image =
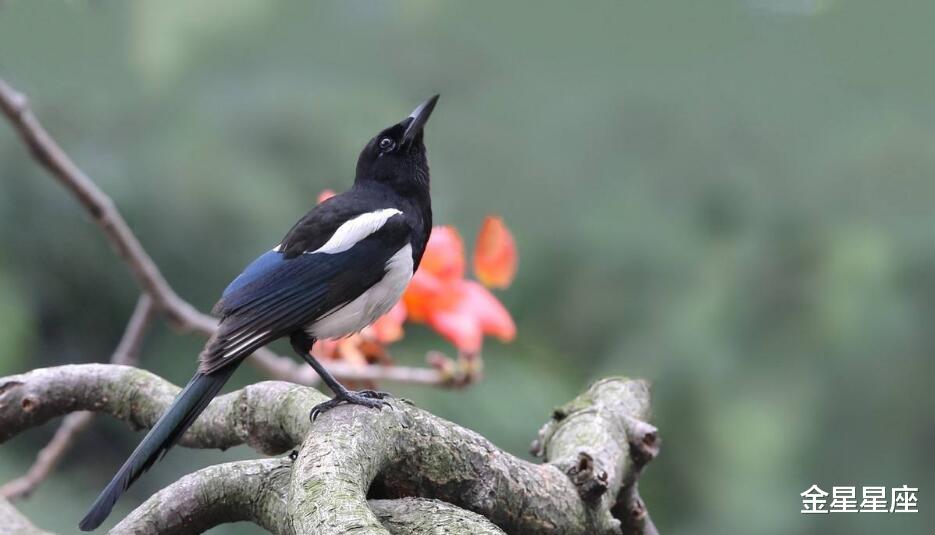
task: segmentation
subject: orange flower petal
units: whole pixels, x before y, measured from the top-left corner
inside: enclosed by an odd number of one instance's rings
[[[411,280],[402,298],[409,321],[427,323],[431,328],[450,341],[461,351],[471,353],[480,351],[485,334],[493,335],[504,341],[511,341],[516,336],[516,327],[509,313],[497,299],[483,286],[477,282],[464,280],[464,266],[463,243],[455,228],[447,226],[436,226],[433,230],[420,267]],[[510,236],[500,222],[501,230],[506,233],[513,256],[510,280],[515,272],[515,247]],[[503,280],[502,274],[498,273],[501,284]]]
[[[483,339],[483,333],[478,319],[467,310],[459,307],[452,310],[440,310],[434,311],[429,319],[429,323],[432,328],[448,340],[461,351],[467,353],[476,353],[480,351]]]
[[[414,275],[406,289],[402,299],[410,320],[414,322],[426,322],[432,310],[449,307],[456,297],[451,294],[452,281],[446,281],[429,272],[420,269]]]
[[[358,333],[349,337],[338,340],[337,351],[338,358],[356,367],[361,368],[366,366],[368,361],[363,349],[363,339]]]
[[[332,197],[336,195],[334,191],[329,189],[325,189],[318,195],[317,202],[319,204]]]
[[[326,339],[316,341],[311,351],[312,355],[316,358],[330,360],[339,359],[338,350],[339,340],[334,340]]]
[[[451,280],[463,278],[465,269],[464,251],[463,242],[459,234],[455,228],[450,226],[435,226],[432,230],[419,269],[442,279]]]
[[[401,300],[406,308],[408,320],[418,323],[421,323],[427,320],[432,303],[440,289],[441,282],[434,276],[420,270],[413,275],[404,293]]]
[[[484,334],[492,335],[505,342],[512,341],[516,335],[516,326],[510,314],[498,299],[488,290],[476,282],[472,281],[463,281],[461,290],[462,294],[461,306],[469,310],[477,319]]]
[[[460,350],[466,352],[476,352],[480,350],[484,333],[498,337],[503,341],[510,341],[516,336],[516,327],[509,313],[497,299],[485,288],[475,281],[459,280],[446,286],[446,301],[443,307],[429,307],[427,323],[436,331],[451,342]]]
[[[404,334],[403,323],[405,322],[407,314],[405,305],[400,301],[386,314],[377,319],[373,324],[363,330],[364,336],[381,344],[389,344],[401,340]]]
[[[474,270],[477,277],[485,286],[496,288],[507,288],[512,282],[517,270],[518,256],[514,238],[500,217],[488,215],[484,220],[474,250]]]

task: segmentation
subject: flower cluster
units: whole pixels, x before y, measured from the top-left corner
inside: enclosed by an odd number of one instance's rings
[[[432,231],[421,266],[414,276],[403,296],[402,302],[410,321],[424,323],[453,343],[461,352],[476,353],[480,351],[484,335],[492,335],[503,341],[511,341],[516,335],[515,325],[509,313],[492,293],[481,283],[465,278],[465,259],[463,241],[455,228],[448,226],[436,226]],[[479,237],[474,257],[475,272],[479,280],[490,286],[506,287],[512,281],[516,267],[516,252],[512,238],[499,218],[488,216]]]

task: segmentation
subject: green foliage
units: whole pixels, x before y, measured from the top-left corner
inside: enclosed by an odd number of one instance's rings
[[[324,188],[343,189],[350,181],[357,152],[366,138],[436,91],[443,95],[428,133],[437,219],[471,233],[486,212],[501,213],[516,235],[522,261],[516,285],[502,296],[519,324],[519,340],[510,347],[489,343],[485,382],[463,393],[387,387],[522,454],[551,407],[571,399],[596,377],[618,374],[652,379],[663,450],[641,484],[651,512],[664,533],[923,533],[931,515],[801,517],[799,493],[811,485],[935,485],[931,468],[935,274],[935,151],[935,71],[930,70],[932,3],[794,1],[529,3],[485,2],[131,2],[0,2],[0,74],[29,94],[47,128],[115,200],[178,292],[206,310],[239,268],[275,242]],[[11,131],[0,127],[0,374],[69,361],[104,360],[113,346],[137,296],[132,280],[75,202],[33,163]],[[26,511],[63,510],[40,525],[67,532],[137,439],[115,423],[98,422]],[[159,329],[147,340],[144,365],[178,382],[188,378],[201,340]],[[128,504],[218,455],[179,450],[135,488]],[[0,474],[18,473],[47,435],[35,432],[3,447]],[[413,328],[393,352],[406,364],[445,344],[423,329]],[[258,379],[243,369],[237,384]]]

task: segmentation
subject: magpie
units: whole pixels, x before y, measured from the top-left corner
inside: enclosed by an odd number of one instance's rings
[[[197,372],[103,490],[79,525],[82,531],[94,530],[105,520],[117,500],[135,480],[171,448],[209,404],[242,361],[259,348],[279,338],[288,337],[295,352],[311,366],[333,392],[335,397],[311,409],[312,418],[343,403],[379,408],[386,404],[384,392],[352,391],[343,386],[309,353],[316,339],[338,338],[358,332],[388,311],[397,302],[421,260],[432,226],[429,170],[422,131],[437,102],[438,94],[420,104],[406,119],[379,132],[365,145],[357,161],[355,181],[350,189],[315,206],[292,227],[278,245],[252,262],[224,291],[213,311],[220,317],[219,327],[200,354]]]

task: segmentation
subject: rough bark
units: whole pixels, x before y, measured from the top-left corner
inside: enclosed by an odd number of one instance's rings
[[[0,379],[0,444],[24,430],[71,412],[84,410],[109,414],[128,423],[134,429],[148,429],[168,407],[181,388],[147,371],[127,366],[103,364],[83,364],[37,369],[27,373]],[[264,454],[279,454],[301,442],[309,429],[308,411],[310,407],[325,400],[325,396],[314,389],[284,382],[269,381],[258,383],[216,398],[183,437],[179,444],[189,447],[224,449],[246,443]]]
[[[110,533],[117,534],[154,535],[168,533],[180,535],[200,533],[221,524],[240,521],[252,522],[275,534],[294,534],[287,514],[288,488],[292,461],[287,457],[228,463],[209,467],[188,475],[152,496],[118,524]]]
[[[654,532],[636,485],[641,469],[657,453],[657,430],[649,424],[649,390],[645,382],[613,377],[597,382],[576,399],[555,410],[532,447],[545,463],[530,463],[503,452],[481,436],[395,398],[388,409],[374,410],[355,406],[338,408],[309,423],[308,409],[325,398],[312,388],[279,382],[263,382],[217,398],[182,440],[184,446],[222,449],[244,443],[263,453],[278,454],[296,448],[294,457],[214,466],[186,477],[147,501],[117,527],[116,533],[137,532],[147,525],[150,533],[199,532],[218,523],[244,520],[254,522],[276,533],[433,533],[417,526],[464,525],[478,533],[605,534]],[[0,379],[0,442],[56,416],[80,410],[109,413],[139,428],[151,426],[179,389],[149,372],[125,366],[93,364],[41,369]]]
[[[395,500],[369,500],[368,505],[386,529],[393,535],[504,535],[503,531],[481,515],[455,507],[439,500],[419,498],[403,498]]]
[[[168,533],[180,535],[199,533],[221,524],[236,521],[252,522],[277,535],[295,535],[296,531],[288,515],[289,485],[293,462],[289,456],[283,458],[242,461],[213,466],[186,476],[153,496],[117,525],[111,533],[118,534],[153,535]],[[394,535],[487,535],[504,534],[501,530],[483,517],[437,500],[414,498],[404,498],[397,500],[369,500],[368,505],[388,532]]]

